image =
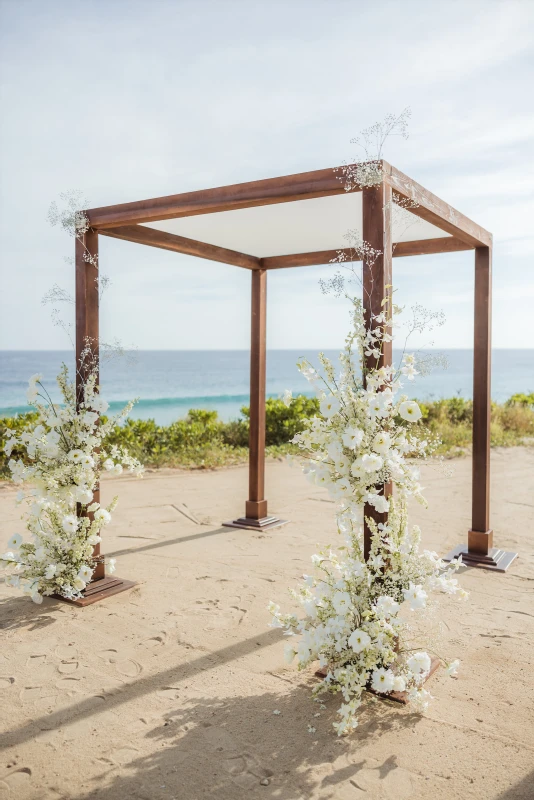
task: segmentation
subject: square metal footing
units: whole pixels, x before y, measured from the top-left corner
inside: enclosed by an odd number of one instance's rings
[[[129,589],[135,586],[136,582],[118,578],[117,577],[108,576],[90,583],[88,585],[84,591],[82,597],[76,599],[70,600],[59,595],[53,595],[55,598],[76,606],[83,607],[94,603]]]
[[[404,691],[394,691],[387,694],[380,693],[374,690],[368,684],[365,690],[383,699],[388,699],[398,703],[406,705],[410,702],[408,698],[408,692]],[[431,659],[431,664],[429,672],[425,677],[423,683],[426,683],[430,677],[434,674],[439,667],[441,663],[439,658],[433,656]],[[314,674],[323,680],[328,672],[328,667],[319,669]]]
[[[453,559],[461,555],[463,563],[469,567],[476,567],[501,572],[505,572],[512,563],[518,554],[513,552],[507,552],[498,548],[491,548],[487,555],[469,551],[467,544],[461,544],[452,549],[449,553],[443,557],[444,561],[449,562]]]
[[[257,531],[261,531],[280,527],[289,523],[289,520],[282,520],[273,516],[268,516],[260,519],[255,519],[244,517],[228,522],[223,522],[222,525],[226,527],[240,528]]]

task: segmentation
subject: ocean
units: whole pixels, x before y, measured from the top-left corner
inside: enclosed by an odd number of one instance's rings
[[[119,410],[127,400],[137,397],[138,401],[131,417],[143,419],[154,418],[158,424],[167,424],[186,415],[190,408],[215,409],[224,421],[239,417],[241,407],[249,402],[249,351],[139,351],[104,363],[101,372],[102,394],[110,404],[112,411]],[[54,401],[59,399],[55,378],[63,361],[73,369],[74,355],[69,351],[5,351],[0,351],[0,416],[12,415],[28,410],[25,395],[28,378],[37,371],[43,374],[44,382]],[[457,395],[467,398],[472,397],[473,353],[469,350],[441,350],[450,363],[447,369],[437,369],[424,378],[419,377],[412,383],[406,382],[405,392],[419,399],[435,399]],[[534,391],[534,350],[493,350],[492,398],[501,403],[514,393]],[[276,398],[287,388],[296,393],[310,394],[309,385],[296,369],[296,361],[303,356],[318,364],[316,351],[269,350],[267,354],[267,394]],[[330,358],[336,359],[339,351],[325,351]]]

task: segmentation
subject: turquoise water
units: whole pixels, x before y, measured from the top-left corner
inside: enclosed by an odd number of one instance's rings
[[[190,408],[216,409],[223,420],[239,417],[241,406],[249,404],[249,351],[140,351],[125,357],[115,359],[102,365],[102,394],[111,404],[111,410],[119,410],[127,400],[136,397],[141,398],[131,415],[135,418],[155,418],[159,424],[166,424],[185,415]],[[27,411],[25,392],[28,378],[37,371],[43,374],[45,383],[54,400],[59,400],[55,377],[63,360],[72,369],[74,362],[73,353],[56,351],[0,351],[0,416]],[[434,399],[459,395],[468,398],[472,396],[473,354],[468,350],[441,351],[449,360],[448,370],[440,369],[407,385],[406,390],[419,399]],[[534,350],[494,350],[493,358],[492,398],[497,401],[503,401],[516,392],[534,391]],[[272,350],[267,353],[267,395],[277,397],[287,388],[295,393],[309,393],[309,386],[296,370],[296,361],[304,355],[317,364],[317,351]],[[325,351],[329,357],[336,359],[338,351]]]

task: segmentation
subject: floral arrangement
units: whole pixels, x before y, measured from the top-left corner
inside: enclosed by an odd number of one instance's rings
[[[29,540],[16,533],[9,539],[8,550],[0,559],[9,572],[6,582],[10,586],[19,587],[37,603],[41,603],[43,596],[57,594],[69,599],[80,597],[96,567],[92,549],[101,541],[101,529],[110,522],[117,498],[104,508],[94,498],[101,473],[121,474],[124,468],[131,473],[142,476],[143,466],[122,447],[113,446],[107,451],[104,442],[111,430],[127,416],[134,403],[129,403],[120,413],[104,422],[100,417],[109,408],[98,392],[96,368],[91,369],[83,384],[82,397],[77,400],[75,383],[70,381],[67,368],[64,364],[57,380],[64,402],[61,406],[53,404],[38,374],[30,378],[27,399],[39,414],[37,422],[19,436],[13,435],[7,440],[4,450],[9,457],[15,448],[25,451],[25,458],[11,459],[9,465],[14,483],[26,486],[17,495],[17,503],[27,502],[29,509],[26,524]],[[108,562],[110,572],[114,571],[114,558]]]
[[[296,656],[300,670],[318,660],[326,675],[313,693],[341,692],[344,701],[339,710],[340,721],[334,726],[340,735],[355,728],[363,691],[368,687],[381,694],[405,690],[416,709],[425,710],[431,695],[422,687],[431,667],[431,655],[413,642],[413,627],[410,614],[426,609],[432,593],[440,592],[467,598],[454,575],[461,564],[459,560],[446,564],[433,552],[419,550],[420,531],[417,525],[409,529],[406,509],[409,496],[424,504],[418,470],[411,459],[428,457],[437,443],[417,421],[422,417],[419,405],[400,392],[403,379],[412,380],[417,373],[415,356],[404,354],[400,368],[389,366],[369,368],[373,360],[378,364],[399,309],[386,302],[381,313],[366,324],[361,300],[353,301],[352,328],[340,357],[341,370],[338,378],[331,362],[321,354],[324,376],[304,360],[297,366],[315,389],[320,400],[321,417],[312,418],[304,431],[292,438],[304,455],[304,471],[313,483],[325,486],[337,505],[337,525],[344,544],[311,557],[317,574],[304,577],[304,583],[292,594],[302,605],[307,617],[281,613],[279,604],[269,603],[273,627],[283,627],[291,638],[286,647],[286,658],[290,664]],[[365,555],[362,519],[365,503],[381,514],[389,512],[385,523],[365,518],[371,537],[370,553]],[[396,499],[384,495],[384,484],[395,482]],[[454,675],[459,661],[444,664]]]

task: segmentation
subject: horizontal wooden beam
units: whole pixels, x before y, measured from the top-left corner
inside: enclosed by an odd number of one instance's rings
[[[343,182],[333,168],[197,191],[140,201],[86,210],[91,226],[98,230],[125,225],[144,223],[201,214],[220,212],[265,205],[309,199],[345,193]]]
[[[383,161],[384,178],[401,198],[412,200],[416,204],[408,209],[411,213],[427,221],[473,247],[492,245],[492,235],[484,229],[388,163]]]
[[[112,228],[100,229],[100,233],[107,236],[180,253],[194,256],[252,270],[260,269],[260,259],[250,255],[161,231],[152,228],[136,225],[129,225]]]
[[[261,267],[265,269],[276,269],[328,264],[338,259],[339,254],[345,254],[345,262],[339,263],[355,262],[362,261],[351,247],[337,250],[330,250],[270,257],[265,257],[260,260]],[[398,257],[435,254],[470,250],[474,248],[454,237],[441,237],[438,238],[397,243],[393,245],[393,256]]]
[[[424,255],[466,251],[474,249],[473,245],[471,245],[453,236],[449,236],[406,242],[398,242],[393,245],[393,256],[398,257]]]

